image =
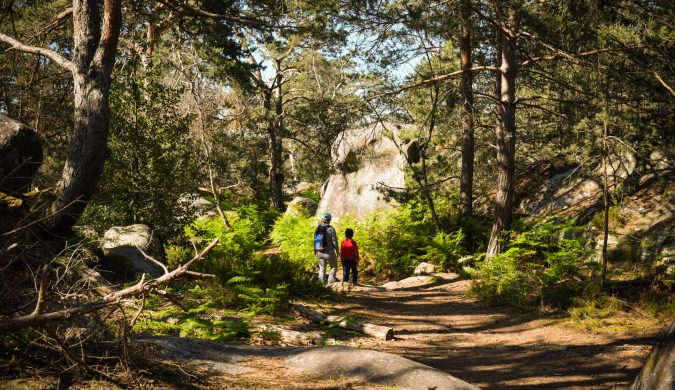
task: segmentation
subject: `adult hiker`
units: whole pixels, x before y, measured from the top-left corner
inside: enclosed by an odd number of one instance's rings
[[[336,282],[338,250],[338,241],[336,231],[330,224],[332,217],[330,213],[323,213],[320,225],[316,228],[314,236],[314,253],[319,265],[319,271],[318,275],[319,279],[323,284]],[[327,281],[326,280],[326,266],[329,265],[330,269]]]

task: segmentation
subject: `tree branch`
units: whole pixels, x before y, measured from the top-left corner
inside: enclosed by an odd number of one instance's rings
[[[73,12],[73,7],[69,7],[54,17],[54,19],[47,25],[38,31],[37,35],[43,35],[48,33],[57,28],[66,22],[72,16]]]
[[[378,94],[367,98],[367,101],[370,101],[376,98],[393,95],[397,95],[406,90],[449,79],[453,78],[462,74],[463,70],[459,70],[451,73],[444,74],[417,82],[409,84],[393,91]],[[486,70],[499,71],[499,68],[494,66],[479,66],[468,69],[473,72],[478,72]]]
[[[103,22],[101,30],[101,37],[94,59],[95,64],[102,67],[112,67],[114,61],[114,57],[117,47],[120,33],[121,23],[121,0],[104,0],[104,7]]]
[[[140,282],[135,285],[122,290],[111,293],[105,296],[101,300],[86,303],[80,306],[44,314],[30,314],[22,317],[0,320],[0,332],[14,331],[30,327],[42,326],[50,323],[67,320],[86,314],[94,312],[107,307],[119,304],[124,299],[142,294],[168,283],[188,272],[188,269],[192,264],[201,259],[213,249],[217,244],[219,240],[216,238],[204,249],[183,265],[173,271],[153,280],[146,282],[143,277]]]
[[[551,61],[563,59],[584,58],[602,53],[627,51],[641,49],[654,49],[663,47],[659,45],[649,45],[637,44],[635,45],[627,45],[622,47],[606,48],[599,49],[578,53],[568,53],[534,57],[519,63],[518,68],[526,67],[536,62],[547,61]],[[381,97],[399,94],[406,90],[441,81],[453,78],[462,74],[462,70],[459,70],[406,85],[393,91],[377,94],[365,99],[368,101]],[[499,71],[500,69],[494,66],[479,66],[469,69],[473,72],[478,72],[486,70]]]
[[[10,44],[12,49],[18,50],[24,52],[43,56],[51,60],[63,68],[69,70],[72,74],[75,70],[75,66],[73,62],[67,59],[56,52],[48,49],[26,45],[11,37],[0,32],[0,41]]]
[[[177,0],[157,0],[158,3],[163,4],[176,12],[185,16],[202,17],[213,19],[228,20],[226,21],[234,22],[242,26],[253,27],[273,27],[254,18],[246,17],[240,17],[231,15],[209,12],[193,6],[183,1]]]
[[[520,63],[518,64],[519,68],[527,67],[528,66],[535,62],[546,61],[550,61],[564,59],[584,58],[602,53],[613,52],[617,52],[641,49],[652,49],[662,47],[658,45],[643,45],[638,44],[634,45],[627,45],[622,47],[604,48],[578,53],[561,53],[553,55],[534,57]]]

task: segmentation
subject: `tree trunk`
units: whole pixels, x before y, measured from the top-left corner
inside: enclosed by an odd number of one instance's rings
[[[516,138],[515,105],[516,87],[515,82],[517,70],[516,54],[518,29],[516,11],[510,7],[507,19],[499,21],[503,31],[501,41],[500,91],[497,97],[499,101],[499,122],[497,128],[497,160],[499,172],[497,183],[497,191],[495,201],[495,218],[486,254],[488,259],[501,252],[502,248],[502,233],[511,227],[514,196],[515,168],[515,144]]]
[[[61,178],[56,186],[56,198],[49,209],[54,217],[48,227],[52,233],[63,234],[71,228],[85,209],[88,202],[95,190],[109,152],[107,145],[108,126],[110,121],[109,98],[111,75],[121,24],[121,0],[105,0],[102,11],[97,0],[74,0],[73,5],[74,43],[73,69],[74,89],[74,132]],[[101,22],[101,11],[104,18]]]
[[[313,310],[306,306],[301,304],[294,304],[293,309],[303,316],[317,322],[327,324],[334,324],[343,328],[360,332],[376,338],[388,341],[394,339],[394,330],[391,328],[368,323],[362,323],[351,321],[344,317],[338,316],[328,316]]]
[[[609,231],[609,196],[607,164],[608,164],[608,148],[607,139],[608,135],[607,128],[607,124],[605,121],[603,131],[603,202],[604,200],[603,211],[604,216],[603,225],[602,261],[601,287],[604,289],[606,285],[607,261],[608,229]]]
[[[656,342],[646,361],[644,366],[632,385],[630,390],[669,390],[674,388],[675,384],[675,320],[673,320],[658,334]]]
[[[469,26],[470,8],[471,7],[470,0],[463,0],[461,6],[461,32],[459,44],[460,48],[460,56],[462,72],[460,86],[463,102],[460,113],[462,128],[462,147],[459,202],[460,212],[460,218],[465,219],[472,215],[472,204],[473,200],[472,193],[474,161],[474,124],[473,101],[472,76],[471,70],[472,65],[471,50],[471,38]]]
[[[268,128],[268,149],[270,161],[269,177],[270,207],[282,211],[284,210],[283,197],[283,182],[284,180],[282,154],[282,142],[281,133],[283,130],[283,97],[281,92],[282,76],[279,62],[277,62],[277,73],[275,81],[274,90],[275,107],[274,116]]]

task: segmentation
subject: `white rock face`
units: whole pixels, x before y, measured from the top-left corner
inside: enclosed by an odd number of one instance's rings
[[[405,160],[388,132],[393,131],[396,135],[399,131],[395,125],[386,124],[386,131],[382,124],[374,126],[345,132],[334,148],[334,160],[337,166],[341,168],[342,173],[331,175],[322,192],[322,198],[317,211],[317,216],[327,211],[338,217],[346,215],[360,216],[379,209],[392,207],[392,203],[388,202],[378,188],[383,185],[389,187],[404,188],[404,171]]]
[[[161,276],[164,272],[162,268],[158,265],[145,258],[138,248],[142,249],[145,253],[158,260],[163,261],[164,253],[163,247],[159,239],[148,226],[140,224],[135,225],[111,227],[103,236],[101,247],[106,258],[132,272],[150,273],[154,277]]]

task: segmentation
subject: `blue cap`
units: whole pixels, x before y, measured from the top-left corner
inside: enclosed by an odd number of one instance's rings
[[[329,213],[325,213],[322,215],[322,219],[332,220],[330,219],[332,219],[332,215]]]

